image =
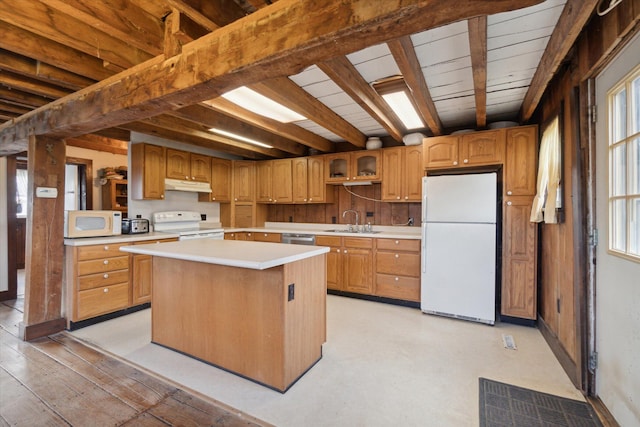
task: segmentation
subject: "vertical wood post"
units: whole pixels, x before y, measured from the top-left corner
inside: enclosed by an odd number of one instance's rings
[[[26,260],[24,319],[20,326],[20,337],[26,341],[64,330],[66,322],[62,315],[63,258],[64,250],[63,240],[64,190],[66,144],[64,140],[32,135],[29,139],[28,150],[28,194],[29,214],[27,219]],[[57,190],[57,197],[53,198],[36,197],[36,190],[39,186]]]

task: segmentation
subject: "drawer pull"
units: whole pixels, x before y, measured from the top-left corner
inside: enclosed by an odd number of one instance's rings
[[[109,260],[104,260],[103,263],[104,265],[108,265],[109,264]]]
[[[336,250],[337,253],[341,253],[341,250],[339,249]]]
[[[109,277],[109,276],[106,272],[103,276],[104,279],[108,279]]]
[[[344,253],[346,254],[348,252],[345,248]]]
[[[399,258],[399,254],[395,254],[395,257],[396,259]]]
[[[103,291],[104,293],[108,293],[109,291],[108,287],[107,289],[106,287]]]
[[[509,200],[507,203],[508,206],[511,206],[512,204],[511,200],[510,202]]]
[[[395,244],[398,245],[399,243],[399,241],[397,240],[395,240]]]
[[[104,248],[105,251],[109,250],[109,246],[107,245],[105,245]]]
[[[395,277],[395,281],[399,281],[399,277]]]
[[[266,233],[264,233],[264,237],[268,237],[268,234]]]

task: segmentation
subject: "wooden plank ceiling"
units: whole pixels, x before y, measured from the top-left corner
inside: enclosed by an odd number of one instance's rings
[[[416,10],[425,15],[430,7],[443,17],[424,19],[424,27],[413,22],[410,35],[393,28],[392,18],[353,31],[370,31],[370,37],[352,37],[352,41],[335,48],[336,56],[327,56],[328,43],[318,33],[308,37],[321,47],[322,54],[300,54],[299,59],[288,56],[282,67],[273,61],[265,78],[256,80],[255,74],[240,72],[220,82],[224,87],[210,89],[208,99],[182,97],[170,106],[152,108],[154,91],[160,99],[163,89],[147,81],[143,87],[133,87],[137,70],[146,70],[186,51],[201,52],[201,37],[218,33],[235,21],[271,29],[279,14],[300,4],[314,5],[314,19],[349,23],[354,9],[338,5],[338,1],[299,2],[287,0],[121,0],[0,0],[0,156],[24,150],[26,132],[67,136],[69,144],[122,153],[132,131],[203,147],[242,158],[257,159],[301,156],[310,153],[363,148],[369,135],[400,143],[408,131],[370,85],[377,80],[396,75],[403,75],[426,126],[417,130],[427,135],[440,135],[462,129],[484,129],[491,122],[509,120],[524,122],[530,119],[545,88],[598,1],[560,0],[507,0],[496,2],[468,2],[464,12],[439,0],[417,2]],[[130,121],[122,111],[85,136],[80,133],[89,128],[82,116],[87,103],[120,75],[128,75],[132,98],[141,91],[150,92],[148,105],[131,106]],[[249,112],[218,95],[242,84],[295,110],[309,119],[285,124]],[[208,132],[214,126],[270,144],[274,148],[262,148]],[[74,113],[65,119],[65,131],[56,130],[49,113],[65,109]],[[220,38],[218,49],[227,49],[225,56],[243,44]],[[273,38],[288,52],[294,52],[285,40]],[[308,28],[283,28],[282,31],[312,31]],[[146,109],[154,114],[133,113],[137,109]],[[268,43],[270,32],[258,33]],[[486,10],[500,12],[487,15]]]

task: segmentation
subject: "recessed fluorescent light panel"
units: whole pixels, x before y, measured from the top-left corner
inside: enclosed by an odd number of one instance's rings
[[[305,117],[286,107],[248,88],[243,86],[226,93],[221,96],[241,107],[260,115],[276,120],[283,123],[287,123],[306,120]]]
[[[249,138],[216,128],[211,128],[210,131],[216,134],[220,135],[241,141],[254,145],[266,148],[273,148],[272,146]]]
[[[384,78],[372,83],[373,88],[377,91],[402,122],[407,130],[411,130],[426,127],[423,121],[418,113],[415,105],[410,95],[410,91],[402,75],[398,75]]]
[[[405,91],[401,91],[399,92],[390,93],[382,95],[383,98],[400,119],[407,130],[422,128],[424,127],[424,123],[418,115]]]

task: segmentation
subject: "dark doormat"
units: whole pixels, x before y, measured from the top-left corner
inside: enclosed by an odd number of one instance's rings
[[[602,425],[591,407],[588,403],[552,395],[479,377],[480,392],[479,396],[480,420],[480,427],[525,426],[561,426],[602,427]]]

